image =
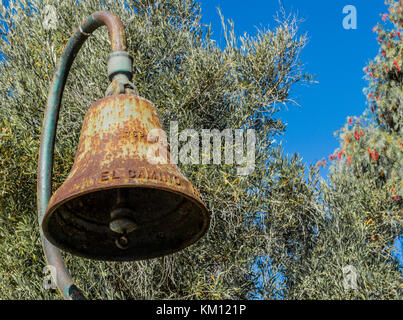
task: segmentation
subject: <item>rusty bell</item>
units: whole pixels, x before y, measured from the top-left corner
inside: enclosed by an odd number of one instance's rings
[[[112,81],[112,91],[110,95],[94,103],[87,112],[84,119],[77,152],[73,166],[66,180],[50,199],[42,225],[44,234],[49,241],[56,246],[75,255],[93,259],[126,261],[153,258],[169,254],[185,248],[198,240],[207,231],[210,219],[205,205],[198,192],[182,174],[175,164],[151,164],[147,157],[149,150],[157,141],[148,136],[153,129],[162,129],[160,118],[154,105],[149,101],[127,90],[116,89],[123,82]],[[109,74],[111,79],[121,79],[126,77],[112,71],[117,60],[116,55],[109,58]]]

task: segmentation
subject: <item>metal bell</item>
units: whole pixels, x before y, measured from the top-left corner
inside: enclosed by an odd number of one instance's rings
[[[54,245],[73,254],[91,259],[123,261],[153,258],[176,252],[194,243],[207,231],[210,219],[205,205],[198,192],[181,173],[176,165],[169,162],[165,164],[151,164],[147,157],[150,147],[157,142],[149,137],[150,130],[163,128],[156,109],[151,102],[134,94],[120,94],[109,96],[94,103],[89,109],[84,120],[77,152],[72,169],[66,180],[50,199],[42,225],[45,236]]]

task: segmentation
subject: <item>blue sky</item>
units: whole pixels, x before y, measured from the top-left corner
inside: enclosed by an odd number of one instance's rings
[[[323,157],[330,155],[338,146],[338,142],[333,134],[343,126],[347,116],[354,115],[360,116],[366,107],[363,89],[368,84],[363,78],[364,74],[363,69],[368,61],[375,57],[378,51],[376,36],[371,30],[380,20],[379,15],[387,10],[383,0],[335,0],[329,1],[307,0],[281,0],[286,12],[294,12],[306,21],[301,24],[301,31],[308,33],[309,41],[302,53],[301,58],[307,72],[317,75],[316,79],[320,83],[307,86],[298,86],[291,92],[300,106],[289,104],[288,109],[278,115],[288,123],[287,131],[282,140],[287,153],[299,153],[307,163],[315,163]],[[273,16],[279,8],[279,0],[201,0],[203,23],[212,25],[213,37],[219,44],[225,44],[220,21],[217,11],[218,6],[225,18],[230,18],[234,21],[237,34],[241,35],[245,32],[255,36],[257,28],[269,28],[275,26]],[[342,9],[347,5],[354,5],[357,11],[357,29],[344,30],[342,22],[345,16]]]

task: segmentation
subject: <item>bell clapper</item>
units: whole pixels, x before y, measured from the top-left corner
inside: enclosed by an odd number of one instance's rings
[[[125,192],[119,188],[117,191],[117,208],[111,211],[111,220],[109,226],[110,230],[116,233],[120,234],[115,242],[116,246],[121,249],[127,249],[129,243],[128,236],[127,236],[130,232],[134,231],[137,227],[133,220],[133,217],[135,213],[134,211],[125,207]]]
[[[129,246],[129,241],[127,237],[125,236],[128,234],[124,233],[122,236],[118,237],[115,241],[116,246],[119,248],[123,250],[127,249]]]

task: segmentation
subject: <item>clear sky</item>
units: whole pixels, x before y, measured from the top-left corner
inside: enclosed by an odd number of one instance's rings
[[[361,115],[366,106],[365,97],[362,91],[368,84],[363,78],[364,74],[363,69],[368,61],[375,57],[378,51],[376,36],[371,30],[380,20],[380,14],[387,10],[383,0],[334,0],[330,1],[308,0],[280,0],[287,12],[293,12],[306,21],[301,24],[301,32],[308,32],[309,42],[302,52],[301,59],[305,66],[306,71],[317,76],[316,80],[320,83],[307,86],[297,86],[292,93],[301,107],[289,104],[287,111],[282,112],[278,115],[289,124],[283,142],[287,153],[299,153],[307,163],[315,163],[323,157],[328,157],[339,145],[333,133],[341,128],[349,115]],[[256,28],[269,28],[274,26],[273,16],[279,7],[279,0],[201,0],[203,23],[212,25],[213,37],[219,44],[224,44],[224,40],[217,8],[218,6],[225,18],[233,19],[237,34],[242,35],[245,31],[251,35],[256,35]],[[343,14],[343,8],[347,5],[354,5],[357,11],[357,29],[351,29],[347,30],[343,28],[343,19],[348,14]]]

